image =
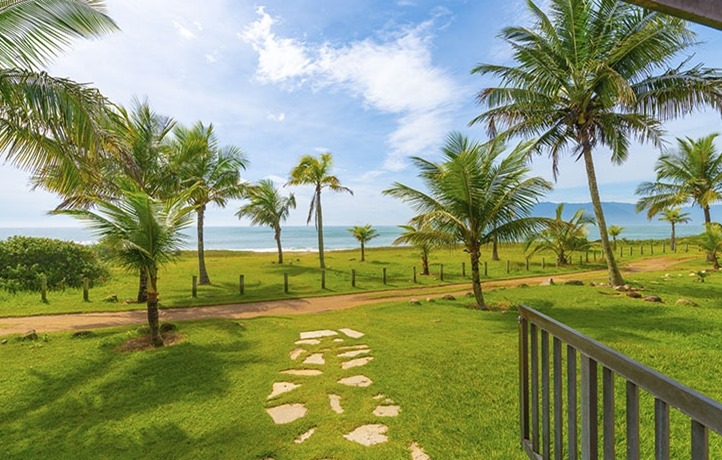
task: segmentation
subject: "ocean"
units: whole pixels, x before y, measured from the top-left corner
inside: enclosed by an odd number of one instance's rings
[[[222,226],[215,227],[211,226],[205,228],[205,249],[238,250],[260,252],[274,252],[276,248],[272,230],[264,227]],[[90,245],[97,240],[93,233],[81,227],[61,227],[59,228],[0,228],[0,241],[14,235],[56,238]],[[318,248],[315,226],[289,226],[282,229],[282,242],[284,251],[314,251]],[[651,223],[647,225],[627,225],[619,238],[632,240],[651,239],[666,239],[670,237],[671,230],[669,225]],[[358,243],[345,226],[328,226],[323,228],[325,248],[329,250],[356,249]],[[388,247],[401,232],[397,226],[377,226],[379,236],[367,243],[367,247]],[[677,226],[677,236],[681,237],[699,234],[704,230],[700,225],[687,224]],[[192,250],[196,248],[195,228],[185,230],[186,238],[184,249]],[[589,239],[594,240],[600,238],[595,226],[589,229]]]

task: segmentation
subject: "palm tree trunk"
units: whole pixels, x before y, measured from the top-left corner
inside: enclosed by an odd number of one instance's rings
[[[422,260],[422,275],[426,275],[426,276],[430,275],[429,263],[428,256],[429,258],[429,253],[428,249],[424,248],[423,247],[421,256]]]
[[[492,260],[494,261],[498,261],[500,260],[498,252],[498,243],[495,237],[492,242]]]
[[[283,264],[283,256],[281,240],[281,229],[280,227],[276,227],[274,236],[277,244],[278,256],[278,264]]]
[[[705,222],[705,227],[707,227],[711,222],[711,217],[709,204],[705,206],[703,206]],[[706,258],[708,262],[714,262],[716,265],[716,257],[711,252],[707,252]]]
[[[147,276],[145,271],[141,269],[139,272],[139,284],[137,298],[138,303],[146,302],[148,298],[147,291],[147,287],[148,281]]]
[[[159,324],[158,299],[158,294],[156,286],[157,282],[156,276],[151,275],[150,280],[151,288],[148,292],[147,305],[147,311],[148,323],[151,330],[151,342],[154,347],[162,347],[164,344],[163,339],[160,333]]]
[[[361,260],[362,262],[365,261],[365,246],[364,241],[361,241]]]
[[[673,221],[671,224],[672,230],[671,235],[670,248],[672,252],[674,252],[676,248],[676,241],[675,228],[675,224]]]
[[[205,204],[197,209],[197,246],[199,266],[199,285],[207,285],[211,284],[206,268],[204,253],[204,218]]]
[[[616,253],[617,247],[617,241],[616,236],[613,236],[613,249]]]
[[[316,193],[316,220],[318,240],[319,258],[320,266],[321,270],[326,268],[325,264],[324,253],[323,230],[322,210],[321,201],[321,190],[320,186],[317,186]]]
[[[607,262],[610,285],[614,286],[623,285],[624,281],[617,265],[614,253],[611,247],[607,230],[606,222],[604,216],[598,188],[593,160],[591,147],[588,140],[582,141],[583,154],[586,170],[590,194],[600,235],[604,255]]]
[[[478,247],[469,248],[470,261],[472,276],[472,286],[475,299],[477,304],[477,308],[483,310],[487,309],[484,299],[481,287],[480,278],[479,267],[480,251]]]

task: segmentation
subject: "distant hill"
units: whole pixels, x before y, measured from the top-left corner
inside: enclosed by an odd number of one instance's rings
[[[647,220],[646,213],[637,213],[635,210],[635,205],[630,203],[608,202],[603,202],[604,215],[608,225],[669,225],[655,218],[650,221]],[[563,216],[565,220],[571,218],[578,209],[583,209],[589,214],[594,216],[593,208],[591,203],[566,203]],[[554,217],[556,208],[559,203],[543,202],[539,202],[535,208],[533,214],[542,217]],[[691,223],[701,225],[704,221],[704,216],[700,207],[687,207],[682,210],[690,213]],[[722,222],[722,205],[711,206],[712,221]]]

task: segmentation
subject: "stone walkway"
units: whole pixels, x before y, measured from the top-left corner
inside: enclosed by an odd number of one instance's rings
[[[363,388],[373,386],[373,381],[361,373],[361,368],[373,360],[372,351],[368,345],[356,342],[366,336],[362,332],[347,328],[337,330],[321,330],[301,332],[295,346],[289,353],[289,359],[293,364],[290,368],[279,372],[283,375],[292,375],[305,378],[304,383],[281,381],[273,383],[266,411],[275,424],[289,424],[301,419],[307,415],[308,411],[304,402],[296,402],[278,405],[273,401],[281,395],[293,392],[305,384],[313,385],[315,378],[322,378],[328,359],[332,355],[341,359],[341,369],[351,374],[337,380],[335,384],[350,387]],[[378,418],[379,422],[359,426],[349,432],[342,435],[344,439],[367,447],[388,442],[388,426],[380,422],[387,417],[396,417],[402,414],[402,408],[386,395],[379,393],[373,396],[375,407],[371,414]],[[345,412],[341,396],[332,393],[327,395],[329,411],[339,415]],[[411,460],[432,460],[415,441],[408,447]],[[297,444],[312,442],[317,427],[313,427],[291,441]],[[310,351],[305,347],[323,345],[319,350]],[[354,344],[345,345],[348,341]]]

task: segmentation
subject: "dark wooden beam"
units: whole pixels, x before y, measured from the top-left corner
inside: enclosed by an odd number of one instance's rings
[[[655,10],[679,17],[715,28],[722,29],[722,0],[625,0],[625,1],[650,9]]]

